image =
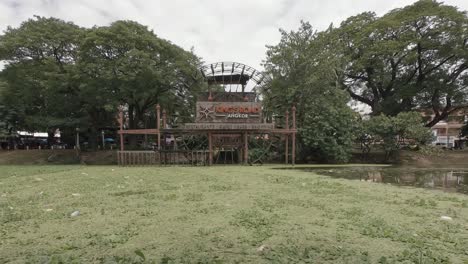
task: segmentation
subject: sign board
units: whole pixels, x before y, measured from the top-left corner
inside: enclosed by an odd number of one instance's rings
[[[265,130],[274,129],[274,124],[272,123],[185,123],[182,128],[192,130]]]
[[[262,112],[261,103],[257,102],[196,102],[196,122],[199,123],[262,123]]]

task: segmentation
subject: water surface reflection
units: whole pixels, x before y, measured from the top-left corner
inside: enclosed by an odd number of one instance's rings
[[[450,192],[458,192],[468,194],[468,169],[433,169],[390,167],[322,167],[318,168],[300,168],[307,171],[312,171],[318,174],[337,178],[354,179],[365,181],[381,183],[385,183],[403,186],[413,186],[434,189],[439,189]]]

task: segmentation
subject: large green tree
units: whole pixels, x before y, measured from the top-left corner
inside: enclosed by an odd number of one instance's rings
[[[392,115],[419,108],[425,108],[432,109],[435,117],[427,122],[425,126],[432,126],[468,102],[467,78],[468,74],[468,20],[466,12],[459,11],[456,7],[450,6],[431,0],[421,0],[413,4],[400,9],[396,9],[380,17],[370,12],[363,13],[349,18],[342,23],[340,27],[331,31],[330,42],[335,48],[336,56],[341,58],[344,63],[342,67],[334,69],[340,74],[343,87],[354,99],[371,107],[373,115],[383,114]]]
[[[146,27],[131,21],[116,21],[109,26],[84,29],[68,22],[53,18],[36,17],[24,22],[17,28],[8,28],[4,35],[0,35],[0,60],[7,61],[7,67],[0,73],[2,106],[0,113],[10,128],[34,131],[47,129],[51,134],[57,127],[72,132],[76,126],[89,135],[90,147],[95,147],[99,128],[115,126],[118,107],[123,106],[128,110],[129,128],[145,127],[156,103],[160,103],[165,109],[182,117],[190,117],[195,96],[202,84],[195,77],[200,61],[194,54],[158,37]]]
[[[298,123],[302,128],[300,141],[306,146],[325,156],[330,153],[346,153],[337,148],[330,146],[334,145],[349,149],[352,133],[345,132],[356,130],[353,126],[353,115],[348,113],[347,100],[342,91],[358,102],[370,106],[373,116],[382,114],[394,116],[402,112],[423,109],[431,109],[434,113],[433,117],[424,124],[429,127],[435,124],[468,103],[468,21],[466,12],[462,12],[453,7],[429,0],[421,0],[409,6],[394,10],[380,17],[369,11],[349,18],[336,28],[332,25],[327,29],[321,32],[314,31],[308,23],[303,23],[297,31],[287,32],[281,30],[282,38],[278,45],[268,47],[265,69],[273,78],[270,88],[263,91],[267,107],[272,114],[284,112],[284,107],[296,103],[298,110]],[[341,135],[340,142],[335,141],[330,135]],[[320,150],[330,147],[327,151]]]
[[[194,96],[200,87],[200,82],[195,77],[200,61],[192,52],[188,52],[164,39],[159,38],[145,26],[132,21],[117,21],[106,27],[96,27],[88,31],[80,49],[80,58],[78,66],[85,81],[79,86],[85,91],[91,91],[98,89],[103,92],[101,96],[111,98],[107,105],[114,108],[118,105],[126,107],[128,111],[129,128],[142,128],[146,126],[149,112],[154,112],[154,105],[159,104],[168,111],[181,116],[188,117],[193,108]],[[94,104],[89,106],[91,109]]]
[[[346,162],[350,157],[352,144],[357,132],[359,117],[347,104],[350,97],[342,90],[334,69],[340,66],[340,61],[333,57],[333,50],[324,48],[326,39],[323,35],[329,32],[319,33],[314,31],[309,23],[302,23],[298,31],[288,32],[281,30],[281,40],[278,45],[268,47],[267,56],[264,64],[266,72],[272,76],[272,80],[268,87],[262,90],[267,112],[273,115],[281,115],[294,104],[297,110],[297,124],[299,128],[300,156],[305,159],[312,154],[322,161],[335,162]]]
[[[51,136],[55,129],[77,125],[83,117],[79,111],[79,105],[75,98],[76,90],[70,77],[77,59],[77,50],[84,31],[76,25],[53,18],[36,17],[23,22],[19,28],[8,27],[4,35],[0,36],[0,60],[6,61],[7,65],[0,74],[4,84],[2,92],[2,117],[9,125],[11,129],[36,131],[41,130],[47,130]]]

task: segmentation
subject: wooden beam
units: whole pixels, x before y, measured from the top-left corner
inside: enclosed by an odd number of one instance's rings
[[[160,130],[160,106],[158,103],[156,106],[156,116],[157,120],[156,122],[157,132],[157,136],[158,150],[162,149],[160,148],[161,144],[161,138],[159,130]]]
[[[246,133],[244,133],[244,164],[248,164],[248,134]]]
[[[138,134],[142,135],[147,134],[156,134],[160,133],[160,130],[156,129],[130,129],[126,130],[118,131],[118,133],[122,135],[125,134]]]
[[[124,137],[122,132],[124,131],[123,128],[123,112],[121,108],[119,111],[119,126],[120,142],[120,151],[124,151]]]
[[[162,128],[165,129],[166,129],[166,121],[167,123],[166,116],[166,111],[164,108],[162,111]],[[167,137],[166,133],[163,133],[164,138],[163,139],[164,149],[166,149],[166,145],[167,141],[166,140],[166,135]]]
[[[208,132],[208,141],[209,155],[209,159],[208,163],[210,167],[211,166],[213,162],[213,154],[212,137],[212,133],[210,132]]]
[[[295,165],[295,157],[296,155],[295,156],[296,147],[295,149],[296,144],[295,146],[296,142],[296,133],[293,133],[292,136],[292,157],[291,164],[294,165]]]
[[[296,132],[294,131],[292,134],[292,165],[295,165],[295,156],[296,138]],[[292,124],[292,128],[295,130],[296,128],[296,108],[294,105],[292,108],[292,117],[293,119]]]
[[[296,129],[296,108],[294,105],[292,108],[292,119],[293,117],[292,124],[292,128],[295,129]]]
[[[215,134],[229,133],[227,134],[241,133],[241,134],[247,131],[249,132],[247,133],[260,134],[266,134],[270,133],[275,134],[290,134],[298,131],[295,129],[258,129],[246,130],[236,129],[232,130],[214,129],[193,129],[177,128],[174,128],[170,129],[161,129],[161,132],[168,133],[197,133],[204,134],[208,132],[217,133]],[[139,134],[143,134],[145,133],[141,133]]]
[[[222,134],[223,133],[230,133],[228,134],[237,133],[244,133],[246,130],[209,130],[187,129],[182,129],[174,128],[172,129],[130,129],[126,130],[118,131],[119,134],[138,134],[142,135],[147,134],[170,133],[193,133],[206,134],[207,132],[218,133]],[[261,133],[283,134],[289,134],[297,132],[297,129],[264,129],[260,130],[249,130],[250,133],[256,133],[263,134]]]

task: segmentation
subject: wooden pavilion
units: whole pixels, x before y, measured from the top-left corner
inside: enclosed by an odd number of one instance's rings
[[[118,120],[120,127],[118,132],[120,136],[120,149],[118,153],[118,165],[128,166],[133,165],[170,164],[213,165],[215,150],[231,149],[230,157],[232,161],[237,160],[242,164],[249,164],[249,136],[256,135],[256,137],[268,138],[268,135],[278,135],[283,138],[285,145],[284,161],[287,165],[290,161],[293,166],[295,162],[296,128],[296,110],[294,105],[291,109],[292,123],[289,122],[289,111],[285,112],[284,126],[279,129],[273,121],[267,122],[267,118],[263,116],[262,102],[258,98],[255,87],[248,92],[246,91],[249,81],[253,81],[255,85],[264,85],[265,76],[252,68],[243,64],[222,62],[203,67],[200,71],[204,79],[210,87],[214,85],[223,85],[225,92],[214,92],[210,90],[199,97],[196,103],[196,115],[193,123],[184,123],[177,127],[170,128],[167,123],[167,112],[158,105],[155,106],[156,116],[156,129],[124,129],[124,112],[120,111]],[[175,135],[197,135],[206,136],[208,143],[205,149],[168,150],[163,147],[168,137]],[[155,135],[157,144],[153,151],[126,151],[124,145],[124,135]],[[291,142],[291,151],[288,149]]]

